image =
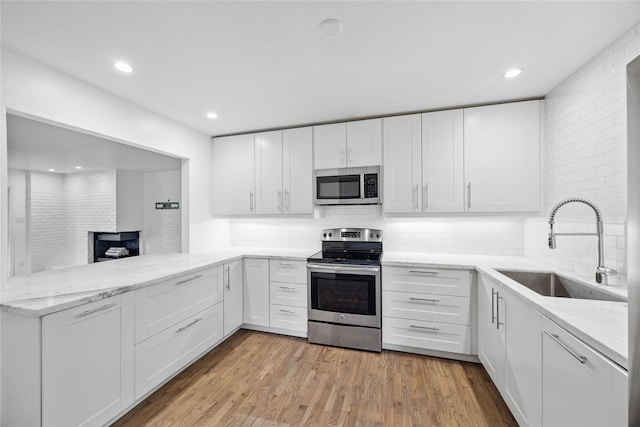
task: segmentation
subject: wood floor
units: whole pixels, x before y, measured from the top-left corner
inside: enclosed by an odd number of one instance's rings
[[[481,365],[388,351],[374,353],[309,344],[305,339],[241,330],[168,383],[114,424],[118,426],[440,426],[518,426]]]

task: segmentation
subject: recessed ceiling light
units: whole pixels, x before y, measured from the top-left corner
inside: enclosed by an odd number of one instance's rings
[[[323,38],[338,38],[342,34],[343,30],[343,25],[341,21],[337,19],[333,18],[329,18],[320,22],[318,29],[319,32]]]
[[[507,71],[504,75],[505,78],[513,78],[521,74],[522,70],[523,69],[518,68],[514,68]]]
[[[122,61],[118,61],[114,63],[114,67],[118,70],[124,73],[131,73],[133,70],[132,66],[126,62]]]
[[[208,112],[206,115],[207,118],[212,119],[217,119],[218,117],[218,115],[214,112]]]
[[[82,166],[75,166],[75,169],[80,170],[82,169]]]
[[[55,169],[51,168],[50,169],[49,167],[48,172],[55,172]]]

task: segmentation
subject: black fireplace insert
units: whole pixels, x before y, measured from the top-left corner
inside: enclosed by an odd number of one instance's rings
[[[93,232],[93,262],[99,262],[134,256],[138,256],[140,252],[139,247],[139,231],[129,231],[127,232]]]

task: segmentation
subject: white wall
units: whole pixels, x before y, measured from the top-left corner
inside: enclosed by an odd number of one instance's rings
[[[64,179],[63,175],[49,173],[29,172],[30,178],[28,186],[28,210],[29,236],[26,240],[30,248],[31,263],[27,272],[37,272],[64,265],[68,247],[65,229],[66,225],[64,191]]]
[[[171,252],[179,252],[181,248],[181,217],[183,206],[181,198],[181,176],[179,171],[167,171],[165,172],[144,173],[144,227],[142,243],[142,249],[144,253]],[[180,202],[180,209],[155,209],[155,202],[167,202],[165,201]]]
[[[564,81],[546,96],[546,215],[559,200],[569,197],[583,197],[595,203],[602,211],[605,228],[605,264],[626,275],[627,165],[626,140],[626,65],[640,53],[639,24],[633,27]],[[596,237],[557,237],[557,249],[551,251],[547,245],[548,221],[544,219],[527,219],[525,226],[525,255],[585,276],[593,276],[596,263]],[[592,210],[580,203],[562,207],[556,217],[555,231],[595,232],[595,216]]]
[[[25,171],[12,169],[8,171],[8,182],[10,189],[10,197],[9,223],[11,227],[9,231],[9,253],[10,261],[9,270],[9,275],[20,274],[26,274],[28,261],[27,238],[27,175]]]
[[[117,174],[115,170],[70,174],[64,175],[65,211],[65,229],[67,236],[65,252],[67,265],[82,265],[88,263],[88,231],[101,231],[112,232],[116,231],[116,186]]]
[[[182,181],[184,206],[182,244],[183,250],[196,253],[210,251],[217,246],[228,246],[228,220],[214,220],[211,215],[210,194],[210,138],[206,135],[177,123],[93,86],[31,60],[11,50],[2,49],[1,74],[2,104],[0,110],[2,121],[0,170],[3,184],[7,178],[6,153],[6,111],[88,132],[96,135],[185,159]],[[6,187],[2,185],[2,244],[6,246],[7,219],[6,214]],[[0,263],[3,267],[7,265],[6,252],[3,247]],[[3,281],[7,274],[2,274]]]
[[[134,171],[116,170],[116,230],[112,231],[136,231],[144,229],[144,174],[141,172]]]

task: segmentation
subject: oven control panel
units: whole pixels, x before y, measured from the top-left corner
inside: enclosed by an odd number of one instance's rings
[[[383,235],[382,230],[362,228],[338,228],[334,229],[326,229],[322,230],[322,241],[363,242],[382,242],[382,237]]]

